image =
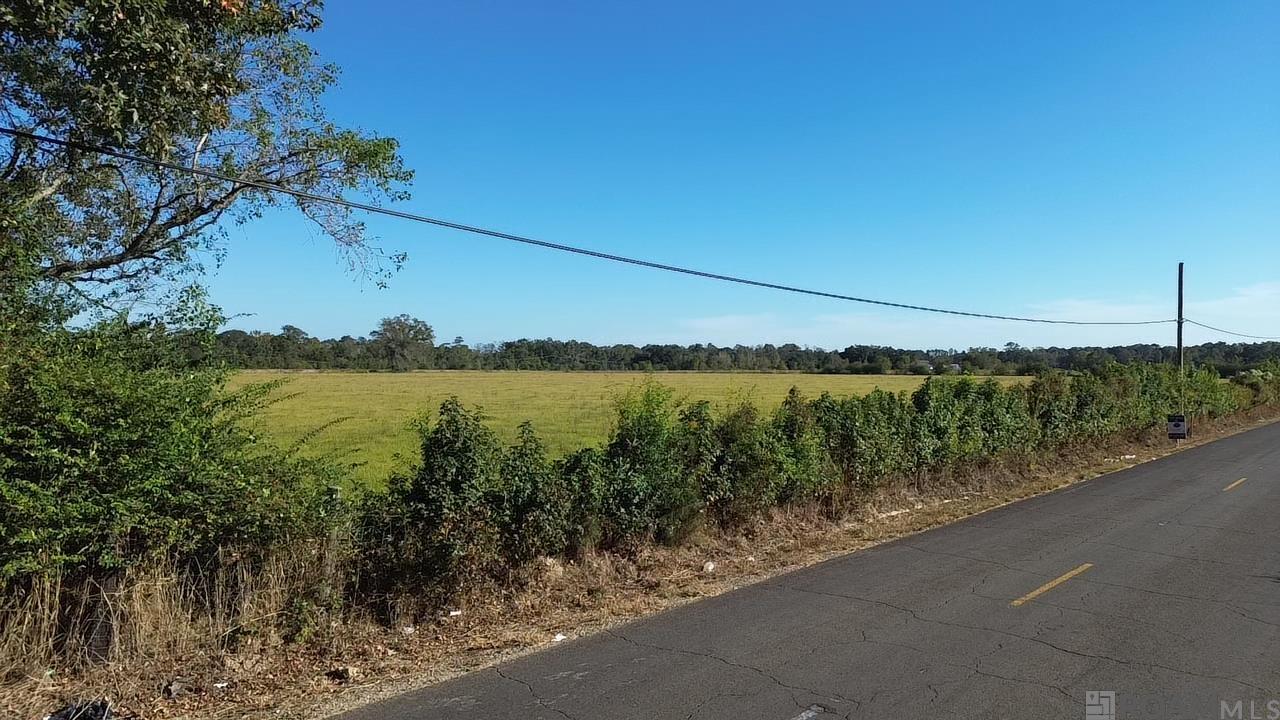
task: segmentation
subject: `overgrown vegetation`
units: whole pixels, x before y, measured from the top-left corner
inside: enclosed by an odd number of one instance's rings
[[[614,429],[607,443],[552,460],[528,423],[511,443],[501,443],[480,414],[451,398],[419,423],[420,453],[413,470],[391,478],[385,488],[343,498],[341,468],[263,445],[240,420],[262,402],[263,387],[227,394],[218,367],[189,361],[192,348],[212,339],[207,313],[189,312],[184,316],[47,333],[6,353],[0,426],[0,581],[9,611],[0,615],[6,674],[127,653],[140,644],[146,612],[122,610],[121,595],[141,592],[129,583],[155,582],[160,567],[174,602],[209,630],[214,649],[231,651],[247,641],[305,642],[322,637],[333,618],[371,613],[385,622],[409,622],[470,591],[518,586],[538,558],[576,556],[593,551],[629,554],[649,543],[677,543],[706,527],[734,532],[776,505],[815,504],[839,515],[889,484],[997,458],[1132,433],[1158,425],[1182,401],[1193,417],[1217,417],[1280,398],[1280,365],[1272,364],[1233,383],[1222,383],[1211,370],[1194,369],[1182,384],[1172,366],[1114,364],[1086,374],[1046,373],[1024,386],[965,378],[928,380],[913,393],[806,398],[794,390],[772,414],[744,400],[716,408],[706,402],[679,403],[668,389],[653,381],[618,399]],[[262,573],[270,572],[272,593],[261,588]]]
[[[163,566],[194,583],[211,568],[253,574],[281,545],[298,539],[323,538],[340,513],[330,490],[344,478],[333,465],[260,443],[242,422],[265,402],[266,385],[231,393],[224,391],[225,372],[211,363],[191,363],[192,349],[210,344],[217,319],[194,295],[165,316],[132,321],[117,317],[78,331],[56,326],[38,333],[8,335],[0,377],[0,589],[9,607],[38,599],[49,615],[7,614],[0,630],[9,643],[28,633],[41,639],[29,658],[37,663],[87,651],[91,656],[109,656],[119,650],[118,630],[128,620],[108,617],[112,598],[135,569]]]
[[[362,223],[349,211],[248,185],[129,163],[81,149],[5,135],[0,155],[0,681],[58,677],[106,659],[179,663],[320,645],[346,622],[371,617],[386,622],[413,621],[472,591],[518,587],[538,560],[602,552],[632,555],[650,543],[680,543],[703,527],[741,529],[775,506],[812,504],[838,515],[895,480],[1149,428],[1183,403],[1193,417],[1213,417],[1280,399],[1280,366],[1243,349],[1237,354],[1250,371],[1227,385],[1207,366],[1184,381],[1168,366],[1110,360],[1164,360],[1169,350],[1153,346],[1132,354],[1064,351],[1068,360],[1052,362],[1015,346],[965,355],[852,347],[838,354],[795,347],[614,346],[527,340],[473,351],[459,339],[437,346],[431,327],[406,315],[385,320],[371,339],[317,341],[294,327],[278,335],[214,334],[223,321],[196,291],[176,293],[207,256],[217,257],[226,221],[250,221],[286,199],[327,234],[353,267],[380,281],[405,259],[374,246]],[[338,126],[326,116],[320,99],[337,77],[300,37],[319,26],[319,1],[235,0],[196,3],[92,0],[80,3],[10,2],[0,6],[0,112],[15,129],[156,156],[177,167],[200,165],[304,193],[397,201],[410,178],[393,139]],[[1033,371],[1056,365],[1078,373],[1045,372],[1027,387],[932,379],[913,393],[807,399],[795,391],[772,413],[743,400],[719,409],[706,402],[681,403],[656,383],[620,399],[609,441],[553,459],[529,424],[504,443],[478,412],[451,398],[419,423],[419,461],[380,488],[351,493],[347,467],[264,442],[246,421],[267,403],[269,386],[227,391],[227,357],[233,364],[406,370],[421,367],[708,369],[770,369],[909,374]],[[143,318],[121,309],[158,302],[169,309]]]
[[[169,652],[181,644],[155,624],[185,621],[203,646],[240,642],[247,617],[289,618],[290,637],[306,637],[298,621],[340,600],[338,529],[347,506],[331,489],[344,479],[335,465],[261,443],[241,421],[265,402],[265,388],[226,393],[214,331],[221,321],[187,286],[194,272],[221,255],[226,226],[255,218],[291,197],[88,152],[74,143],[95,143],[185,166],[201,165],[293,190],[386,202],[403,198],[410,178],[393,139],[338,125],[327,116],[320,99],[336,80],[337,68],[322,64],[302,36],[320,25],[317,0],[229,0],[221,2],[105,1],[65,2],[20,1],[0,3],[0,116],[18,133],[0,136],[0,669],[4,677],[66,667],[68,660]],[[381,282],[404,258],[377,248],[352,212],[299,201],[293,206],[328,235],[352,266]],[[268,584],[280,591],[266,608],[257,601]],[[42,143],[23,133],[52,136],[72,145]],[[137,308],[162,308],[154,317],[138,317]]]
[[[395,596],[442,601],[469,583],[505,583],[519,577],[520,566],[539,556],[561,556],[593,548],[626,553],[647,542],[674,543],[708,524],[730,528],[748,523],[767,509],[780,504],[818,502],[837,511],[857,503],[891,481],[995,459],[1005,453],[1024,453],[1142,431],[1165,422],[1165,414],[1183,403],[1192,417],[1213,418],[1273,400],[1280,385],[1280,366],[1270,365],[1243,384],[1222,383],[1211,370],[1193,369],[1182,384],[1172,366],[1114,364],[1086,374],[1045,373],[1026,386],[1004,387],[992,380],[930,379],[912,394],[876,392],[860,397],[806,399],[793,392],[776,412],[767,416],[745,401],[714,411],[706,401],[679,406],[665,387],[653,382],[619,400],[613,437],[604,445],[550,464],[528,425],[516,444],[503,449],[478,415],[449,399],[422,429],[422,453],[417,470],[366,506],[358,522],[373,560],[365,564],[365,583],[386,568],[382,590]]]

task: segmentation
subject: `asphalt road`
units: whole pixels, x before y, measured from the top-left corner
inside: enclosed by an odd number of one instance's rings
[[[1280,719],[1280,424],[1275,424],[779,577],[359,709],[344,716],[347,720],[441,718],[617,720],[665,718],[820,720],[827,718],[1094,718],[1098,720]],[[1085,703],[1089,691],[1114,692],[1113,706],[1103,694]]]

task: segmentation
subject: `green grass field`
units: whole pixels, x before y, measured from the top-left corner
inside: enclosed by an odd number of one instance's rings
[[[438,408],[441,401],[454,394],[467,406],[481,406],[489,417],[489,425],[504,439],[512,438],[521,421],[530,420],[552,454],[559,455],[606,439],[613,419],[613,399],[650,377],[673,389],[678,398],[712,401],[720,406],[746,397],[763,408],[775,408],[793,385],[810,397],[827,390],[837,395],[862,394],[877,387],[892,391],[913,390],[924,380],[920,377],[901,376],[723,373],[550,372],[427,371],[401,374],[325,372],[241,371],[232,378],[231,387],[285,378],[288,382],[276,395],[294,395],[271,405],[263,415],[261,429],[269,438],[288,446],[312,431],[337,418],[348,418],[312,438],[307,446],[317,452],[340,452],[344,460],[362,464],[357,472],[362,481],[380,484],[392,469],[405,465],[416,452],[416,439],[409,422],[418,414]],[[1015,382],[1017,378],[999,378],[1003,382]]]

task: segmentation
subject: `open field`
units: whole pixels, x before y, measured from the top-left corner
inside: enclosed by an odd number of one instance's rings
[[[263,416],[263,431],[282,444],[292,443],[319,426],[338,418],[348,418],[309,441],[316,450],[342,453],[345,460],[362,464],[357,473],[363,480],[380,483],[393,468],[406,464],[396,454],[412,457],[417,450],[410,421],[423,410],[433,410],[446,398],[455,394],[465,405],[483,407],[495,431],[505,439],[513,437],[518,424],[528,419],[555,456],[606,439],[613,416],[613,399],[650,377],[673,389],[678,397],[724,404],[746,397],[762,407],[776,407],[793,385],[810,397],[827,390],[837,395],[860,394],[878,387],[891,391],[914,390],[924,379],[917,376],[896,376],[728,373],[550,372],[427,371],[401,374],[255,370],[236,373],[231,387],[285,378],[289,381],[279,395],[295,395],[270,406]],[[1019,378],[997,378],[1004,383],[1018,382]]]

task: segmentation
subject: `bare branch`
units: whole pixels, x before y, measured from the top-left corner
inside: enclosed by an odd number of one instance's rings
[[[56,177],[35,190],[18,204],[20,208],[27,208],[37,204],[57,193],[69,178],[69,173],[61,173]]]

